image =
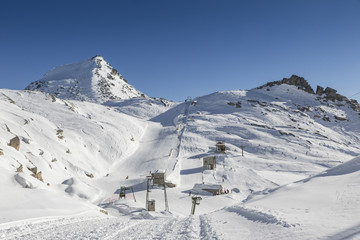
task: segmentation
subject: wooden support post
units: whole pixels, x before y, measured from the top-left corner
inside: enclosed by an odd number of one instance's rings
[[[150,189],[149,191],[150,180],[152,180],[148,178],[147,181],[147,185],[146,200],[146,210],[149,211],[148,203],[149,201],[149,195]]]
[[[240,146],[242,150],[242,156],[244,156],[244,152],[243,151],[245,146],[243,145],[241,146]]]

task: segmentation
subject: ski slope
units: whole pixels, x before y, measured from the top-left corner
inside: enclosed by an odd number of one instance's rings
[[[360,199],[359,177],[360,133],[359,125],[360,115],[344,102],[325,101],[287,84],[273,86],[266,89],[239,90],[214,93],[181,103],[173,103],[160,99],[143,98],[133,99],[113,99],[101,104],[59,98],[44,92],[0,90],[0,166],[1,192],[5,193],[0,200],[0,238],[5,239],[321,239],[360,238],[358,215]],[[147,175],[159,169],[166,170],[167,181],[174,183],[177,187],[166,189],[170,211],[164,211],[164,190],[156,187],[151,189],[150,198],[156,201],[155,212],[146,212],[145,207]],[[214,196],[202,190],[203,185],[216,184],[230,190],[229,194]],[[217,156],[216,170],[203,170],[202,157]],[[215,154],[215,144],[218,140],[225,141],[227,149],[225,154]],[[190,216],[191,202],[194,195],[202,198],[194,216]],[[128,192],[125,199],[118,199],[121,186],[132,187],[135,195]],[[18,150],[8,145],[10,139],[19,136],[20,145]],[[35,167],[42,173],[42,180],[35,178],[31,170]]]

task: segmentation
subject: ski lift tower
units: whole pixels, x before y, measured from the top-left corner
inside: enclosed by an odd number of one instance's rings
[[[132,192],[134,201],[136,202],[136,200],[133,189],[134,188],[130,187],[121,186],[120,188],[119,199],[120,199],[124,198],[125,200],[126,195],[126,191],[130,191]]]
[[[147,184],[146,201],[146,210],[149,211],[155,211],[155,200],[149,200],[150,185],[152,180],[152,176],[147,176]]]
[[[146,204],[146,209],[149,211],[155,211],[155,200],[149,200],[149,198],[150,186],[154,187],[155,186],[163,187],[164,192],[165,206],[165,211],[169,211],[167,195],[166,188],[166,181],[165,183],[166,177],[166,170],[157,170],[150,175],[152,176],[148,176],[147,179],[147,185]]]
[[[192,198],[192,204],[191,213],[193,216],[195,212],[195,208],[197,204],[198,205],[200,204],[200,200],[202,200],[202,198],[200,197],[195,196],[193,197]]]

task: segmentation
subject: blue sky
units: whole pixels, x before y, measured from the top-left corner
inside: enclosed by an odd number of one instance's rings
[[[0,88],[23,89],[31,82],[40,79],[47,71],[56,66],[81,61],[100,54],[127,79],[129,83],[150,96],[182,101],[188,96],[195,97],[218,91],[240,89],[249,89],[296,74],[305,78],[314,89],[317,85],[333,87],[340,93],[348,97],[360,91],[360,0],[251,0],[247,1],[235,0],[143,0],[110,1],[74,0],[30,1],[2,0],[0,10]],[[360,100],[360,93],[351,98]]]

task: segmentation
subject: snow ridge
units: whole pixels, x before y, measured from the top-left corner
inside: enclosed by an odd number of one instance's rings
[[[277,224],[282,226],[288,228],[292,226],[286,222],[278,219],[274,216],[263,212],[252,209],[248,209],[241,206],[231,206],[224,209],[227,211],[236,213],[251,221],[264,223],[269,224]]]

